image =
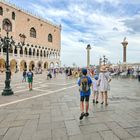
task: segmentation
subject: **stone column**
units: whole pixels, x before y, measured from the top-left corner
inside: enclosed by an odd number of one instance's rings
[[[20,56],[20,48],[17,48],[17,55],[19,59]]]
[[[90,67],[90,52],[91,48],[90,44],[88,44],[86,50],[87,48],[87,67]]]
[[[3,47],[1,47],[1,56],[3,56]]]
[[[126,41],[126,36],[121,44],[123,45],[123,63],[126,63],[126,48],[128,44],[128,41]]]

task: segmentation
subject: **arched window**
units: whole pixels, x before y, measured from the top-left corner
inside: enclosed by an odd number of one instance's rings
[[[39,56],[39,50],[37,48],[37,56]]]
[[[29,50],[29,55],[32,55],[32,51],[30,47]]]
[[[32,27],[30,30],[30,37],[36,38],[36,32],[35,28]]]
[[[10,20],[6,18],[6,19],[3,20],[3,28],[5,31],[5,26],[8,26],[9,27],[8,31],[12,31],[12,24]]]
[[[42,57],[42,49],[40,52],[40,56]]]
[[[23,49],[24,48],[20,47],[20,52],[21,56],[23,53]]]
[[[52,35],[50,33],[48,36],[48,42],[52,42],[53,40]]]
[[[17,47],[15,47],[14,52],[14,54],[17,54]]]
[[[12,19],[15,20],[15,12],[12,12]]]
[[[0,15],[3,15],[3,9],[4,8],[0,7]]]
[[[35,56],[35,49],[33,49],[33,56]]]
[[[49,57],[49,53],[47,51],[47,59]]]
[[[24,53],[26,56],[27,54],[27,48],[25,46]]]
[[[46,57],[46,51],[44,49],[44,57]]]

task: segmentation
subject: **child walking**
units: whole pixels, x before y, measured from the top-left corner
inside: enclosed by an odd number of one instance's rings
[[[33,77],[33,71],[32,73],[31,68],[27,74],[29,87],[29,90],[32,90]]]
[[[82,75],[80,79],[78,80],[78,84],[80,87],[79,91],[80,89],[80,104],[81,114],[79,118],[81,121],[85,115],[85,117],[89,116],[88,110],[89,108],[89,99],[91,92],[90,88],[92,84],[92,81],[90,77],[88,76],[87,75],[87,69],[82,69]],[[86,110],[84,114],[84,100],[85,102],[85,110]]]
[[[94,103],[98,104],[98,100],[99,92],[98,80],[98,76],[96,75],[94,76],[93,85],[93,103]]]

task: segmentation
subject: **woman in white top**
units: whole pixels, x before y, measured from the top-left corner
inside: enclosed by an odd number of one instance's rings
[[[107,73],[107,70],[105,66],[102,66],[100,70],[99,77],[99,89],[101,93],[102,102],[100,103],[103,104],[104,102],[104,95],[105,97],[105,105],[108,105],[108,100],[107,102],[108,97],[108,93],[107,95],[108,90],[110,90],[110,86],[109,83],[111,80],[109,73],[108,71]]]

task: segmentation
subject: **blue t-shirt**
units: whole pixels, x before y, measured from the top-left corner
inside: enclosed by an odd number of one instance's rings
[[[80,81],[83,77],[87,77],[88,79],[88,85],[91,85],[92,83],[92,79],[88,76],[83,76],[78,80],[78,84],[80,87]],[[90,96],[91,92],[90,88],[88,91],[89,92],[84,92],[80,91],[80,96],[84,96],[87,95],[85,96]]]
[[[28,78],[31,79],[33,78],[33,73],[32,72],[28,72],[27,75]]]

